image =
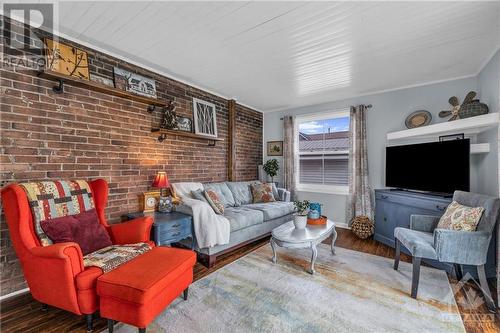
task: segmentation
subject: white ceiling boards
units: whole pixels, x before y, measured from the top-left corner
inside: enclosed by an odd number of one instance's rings
[[[101,49],[229,98],[236,98],[239,102],[264,111],[315,104],[342,98],[466,76],[476,75],[483,65],[500,45],[500,2],[240,2],[70,2],[59,2],[59,31],[73,39],[87,42]]]

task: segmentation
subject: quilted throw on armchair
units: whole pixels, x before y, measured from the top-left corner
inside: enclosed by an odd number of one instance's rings
[[[25,190],[34,218],[34,228],[42,246],[54,244],[44,232],[40,223],[41,221],[71,215],[75,215],[94,208],[94,204],[89,184],[83,180],[74,180],[70,181],[47,181],[23,183],[19,185]]]
[[[26,193],[33,215],[34,228],[42,246],[47,246],[54,243],[47,235],[42,228],[42,221],[49,220],[72,215],[77,215],[92,209],[95,207],[89,183],[83,180],[61,180],[59,181],[48,181],[24,183],[20,184]],[[151,246],[146,243],[139,243],[135,244],[114,245],[103,248],[89,254],[84,257],[84,267],[95,266],[101,268],[105,273],[110,271],[122,264],[150,250]]]

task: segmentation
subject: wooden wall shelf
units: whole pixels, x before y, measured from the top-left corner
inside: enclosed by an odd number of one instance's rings
[[[458,134],[463,133],[465,137],[469,138],[474,137],[478,134],[491,129],[499,127],[500,123],[499,113],[491,113],[483,115],[453,121],[443,122],[431,125],[411,129],[388,133],[387,136],[387,141],[393,143],[409,143],[411,142],[416,143],[432,141],[436,141],[439,137],[443,135]],[[485,154],[490,152],[490,143],[471,143],[470,148],[470,154]]]
[[[487,114],[453,121],[443,122],[431,125],[416,128],[393,132],[387,134],[387,140],[392,141],[401,140],[399,141],[422,139],[436,139],[440,136],[444,135],[460,133],[464,133],[466,137],[474,136],[482,132],[499,126],[499,113],[491,113]]]
[[[68,83],[73,86],[82,87],[91,90],[127,99],[153,106],[164,107],[169,103],[153,98],[139,95],[116,88],[105,85],[97,82],[84,80],[75,77],[71,77],[48,70],[42,71],[37,76],[48,79],[58,81],[58,85],[53,88],[54,92],[58,93],[62,93],[64,88],[64,84]],[[148,108],[148,111],[152,112],[151,108]]]
[[[156,128],[151,129],[152,134],[153,133],[158,133],[161,135],[157,138],[161,141],[165,139],[167,135],[176,136],[186,137],[198,139],[205,140],[209,142],[213,142],[212,147],[218,141],[224,141],[224,139],[212,137],[204,135],[188,132],[177,130],[172,130]]]

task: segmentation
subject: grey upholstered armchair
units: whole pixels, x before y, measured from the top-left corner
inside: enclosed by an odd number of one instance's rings
[[[394,265],[394,269],[398,270],[401,243],[407,248],[412,255],[413,269],[412,278],[411,297],[416,298],[417,294],[421,259],[424,258],[437,260],[443,262],[461,265],[473,265],[477,267],[480,285],[485,297],[488,309],[493,312],[497,311],[487,283],[484,266],[486,262],[488,248],[493,231],[500,214],[500,199],[467,192],[455,191],[453,200],[463,205],[471,207],[481,207],[485,209],[475,232],[440,229],[436,229],[440,217],[417,215],[411,215],[410,229],[398,227],[394,232],[396,244],[396,253]]]

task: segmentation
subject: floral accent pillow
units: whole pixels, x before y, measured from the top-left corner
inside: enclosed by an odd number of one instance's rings
[[[216,214],[218,214],[222,215],[224,212],[224,206],[218,194],[214,191],[210,190],[206,190],[204,193],[207,200],[210,205],[213,209]]]
[[[273,189],[272,184],[268,183],[262,183],[260,184],[253,184],[252,183],[251,188],[253,199],[253,203],[261,203],[274,202],[276,201],[273,195]]]
[[[462,205],[455,201],[453,201],[447,208],[444,214],[440,219],[437,228],[453,230],[458,231],[475,231],[483,213],[484,209],[483,207],[470,207]]]

